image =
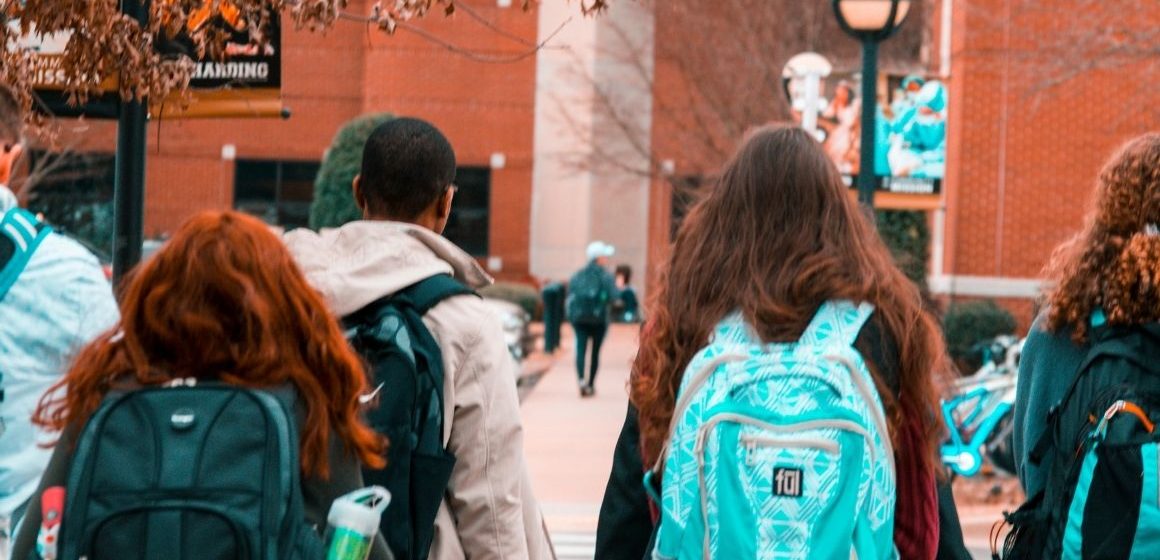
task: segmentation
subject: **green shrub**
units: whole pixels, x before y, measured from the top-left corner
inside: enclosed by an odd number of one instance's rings
[[[927,277],[928,273],[930,234],[926,213],[921,211],[880,210],[876,212],[876,220],[879,233],[893,255],[898,266],[920,289],[923,294],[928,294]]]
[[[944,318],[944,332],[949,354],[964,375],[972,373],[982,365],[982,355],[971,350],[979,343],[988,341],[1000,335],[1013,334],[1016,329],[1016,322],[1013,316],[994,301],[988,299],[979,301],[955,302],[950,305]]]
[[[539,291],[534,287],[526,284],[507,282],[499,282],[479,290],[480,296],[507,301],[520,306],[531,317],[538,320],[542,303]]]
[[[381,124],[394,118],[392,114],[381,113],[361,116],[350,121],[340,129],[327,151],[315,182],[314,199],[310,211],[310,227],[315,230],[338,227],[344,224],[361,218],[361,214],[354,201],[351,188],[353,179],[360,171],[363,148],[372,131]]]

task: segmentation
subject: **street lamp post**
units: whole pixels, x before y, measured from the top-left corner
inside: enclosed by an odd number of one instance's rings
[[[134,99],[121,103],[117,132],[117,143],[115,169],[114,208],[113,269],[114,283],[119,284],[131,268],[140,261],[142,251],[145,186],[145,175],[147,103],[146,99]],[[146,27],[149,15],[148,0],[122,0],[122,13],[136,20],[142,28]]]
[[[861,139],[859,170],[857,181],[860,203],[872,211],[877,183],[874,166],[876,142],[875,135],[876,129],[878,44],[892,35],[902,23],[910,9],[911,0],[831,0],[839,24],[844,31],[859,40],[862,44]]]

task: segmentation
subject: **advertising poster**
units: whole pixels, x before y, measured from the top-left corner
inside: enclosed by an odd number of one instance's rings
[[[191,81],[191,87],[202,90],[230,87],[235,88],[281,88],[281,70],[280,31],[276,14],[268,20],[265,30],[270,42],[263,47],[250,34],[248,22],[243,18],[239,9],[229,0],[204,0],[199,8],[191,12],[186,28],[188,32],[198,32],[211,25],[226,32],[225,59],[218,62],[209,58],[198,60],[195,48],[187,33],[159,43],[158,48],[164,54],[181,54],[197,61]]]
[[[948,95],[947,87],[940,81],[913,74],[904,76],[879,76],[877,87],[875,134],[875,159],[871,163],[879,180],[879,190],[910,194],[939,194],[945,172]],[[829,156],[851,184],[860,171],[862,105],[860,75],[834,73],[820,80],[817,104],[812,108],[816,113],[816,133]],[[800,123],[808,104],[801,79],[786,80],[786,91],[791,103],[796,121]]]

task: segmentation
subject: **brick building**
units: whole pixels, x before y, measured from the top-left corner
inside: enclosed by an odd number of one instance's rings
[[[1044,10],[1016,0],[974,0],[962,9],[957,1],[951,18],[951,107],[945,228],[942,263],[936,271],[934,289],[949,296],[978,296],[1000,298],[1026,326],[1031,316],[1034,298],[1041,288],[1041,273],[1055,247],[1078,232],[1101,165],[1120,144],[1143,133],[1160,129],[1160,90],[1152,86],[1160,75],[1155,46],[1160,38],[1160,2],[1127,2],[1111,10],[1104,4],[1082,0],[1063,0]]]
[[[527,278],[532,165],[533,115],[536,57],[527,55],[537,36],[537,19],[504,2],[477,0],[470,2],[480,16],[511,36],[505,36],[464,15],[452,19],[434,16],[414,26],[437,40],[401,30],[393,38],[359,23],[341,20],[325,34],[294,30],[290,19],[283,19],[282,101],[293,115],[288,119],[163,120],[150,122],[148,136],[145,236],[164,237],[197,210],[237,207],[257,213],[273,223],[289,227],[305,225],[315,173],[336,131],[348,120],[364,113],[384,112],[426,118],[441,128],[455,147],[460,168],[457,215],[472,221],[448,234],[477,255],[500,277],[522,280]],[[115,123],[91,120],[79,125],[66,125],[67,141],[84,156],[89,179],[78,184],[96,189],[106,201],[111,197],[112,160],[115,144]],[[370,2],[352,1],[346,10],[355,14],[368,12]],[[448,44],[472,54],[467,56],[450,51]]]
[[[1061,0],[1045,10],[1042,3],[1014,0],[929,0],[904,25],[925,28],[924,44],[916,51],[895,52],[896,60],[887,60],[884,71],[919,70],[942,79],[950,88],[947,165],[941,200],[912,206],[928,210],[932,232],[930,288],[944,300],[994,298],[1013,312],[1024,329],[1031,322],[1035,299],[1043,287],[1041,273],[1054,248],[1079,229],[1101,164],[1123,141],[1160,127],[1160,90],[1152,86],[1160,75],[1155,45],[1160,43],[1160,2],[1128,2],[1114,10],[1092,0]],[[670,237],[674,210],[671,181],[662,178],[654,181],[650,225],[650,262],[659,262]],[[841,34],[829,33],[814,49],[831,53],[836,65],[856,66],[855,42]],[[654,148],[663,152],[659,157],[682,157],[680,148],[671,145],[680,118],[658,118],[654,128]],[[658,98],[686,88],[679,64],[657,59]],[[657,41],[689,41],[679,14],[658,9]],[[727,40],[720,36],[697,38],[709,44]]]
[[[615,2],[608,18],[581,19],[574,1],[545,0],[529,15],[507,0],[471,0],[466,4],[493,28],[462,12],[451,18],[433,16],[415,27],[439,38],[436,42],[404,30],[392,38],[343,20],[325,35],[283,30],[283,99],[294,115],[288,120],[164,121],[150,124],[146,235],[163,236],[196,209],[242,207],[289,226],[302,223],[315,170],[338,126],[359,114],[382,111],[428,118],[448,133],[462,164],[459,214],[474,221],[449,236],[469,248],[502,279],[562,279],[581,262],[585,243],[601,238],[622,248],[616,259],[652,273],[661,261],[686,197],[672,186],[709,174],[731,151],[740,129],[709,124],[700,138],[681,135],[701,109],[718,113],[760,107],[729,119],[747,125],[785,119],[784,99],[775,87],[788,48],[820,50],[845,69],[857,68],[857,43],[838,32],[828,3],[749,1],[734,4],[767,9],[780,5],[786,12],[747,12],[728,20],[725,4],[671,0],[649,4]],[[1024,0],[926,0],[917,3],[901,34],[884,45],[884,72],[919,72],[942,79],[949,88],[947,168],[941,198],[925,199],[933,235],[931,288],[945,299],[989,297],[1001,300],[1027,325],[1041,283],[1039,276],[1053,248],[1077,230],[1100,165],[1120,142],[1160,126],[1160,69],[1153,46],[1160,43],[1160,4],[1152,0],[1126,0],[1122,9],[1104,9],[1094,0],[1058,0],[1049,11]],[[112,124],[89,121],[78,147],[108,169],[114,143]],[[725,81],[718,94],[689,84],[706,76]],[[747,25],[757,45],[738,52],[738,27]],[[532,53],[529,46],[552,36],[549,48]],[[365,13],[367,1],[352,1],[349,12]],[[673,56],[673,45],[683,46],[691,60]],[[709,12],[689,21],[691,4]],[[911,204],[904,198],[879,197],[895,206]],[[447,42],[471,54],[451,52]]]

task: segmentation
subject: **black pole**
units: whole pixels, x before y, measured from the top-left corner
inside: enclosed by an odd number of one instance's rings
[[[142,99],[122,103],[118,123],[118,136],[115,173],[114,203],[113,275],[115,284],[119,284],[129,270],[140,261],[143,239],[143,219],[144,209],[147,101]],[[149,12],[143,0],[122,0],[122,12],[137,20],[143,28],[146,24]]]
[[[864,39],[862,43],[862,72],[861,111],[861,140],[859,170],[857,182],[860,203],[873,215],[874,199],[877,182],[875,170],[877,91],[877,70],[878,42],[871,39]]]

